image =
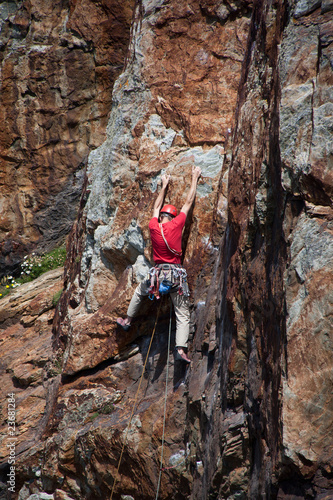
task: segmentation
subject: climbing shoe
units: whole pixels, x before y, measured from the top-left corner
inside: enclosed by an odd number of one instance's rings
[[[177,347],[175,350],[175,360],[178,361],[182,361],[188,363],[188,364],[191,363],[191,360],[189,359],[184,351],[181,354],[178,349]]]
[[[121,326],[123,330],[128,331],[131,325],[124,322],[126,321],[122,318],[117,318],[116,322],[117,324],[117,325]]]

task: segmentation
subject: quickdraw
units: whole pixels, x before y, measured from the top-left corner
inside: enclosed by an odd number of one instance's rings
[[[158,270],[157,266],[152,268],[151,268],[149,272],[150,276],[150,287],[148,291],[148,296],[150,300],[153,300],[155,296],[158,300],[160,298],[159,293],[159,273],[156,271]]]
[[[179,279],[179,284],[178,291],[179,295],[189,296],[189,289],[187,281],[187,273],[185,269],[181,267],[172,268],[173,274],[176,280]]]
[[[187,281],[187,273],[185,269],[178,265],[174,265],[170,264],[168,268],[164,270],[163,265],[157,265],[150,269],[148,282],[150,285],[148,291],[148,296],[152,301],[154,298],[159,299],[161,294],[162,295],[170,293],[172,289],[177,290],[179,295],[189,296],[189,289]],[[171,282],[167,277],[167,271],[171,271]],[[162,281],[160,275],[162,271],[164,275]]]

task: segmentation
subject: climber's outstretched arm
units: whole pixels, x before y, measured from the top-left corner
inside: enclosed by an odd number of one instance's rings
[[[159,217],[159,213],[162,207],[163,202],[164,200],[166,189],[170,179],[170,175],[163,175],[162,178],[162,187],[160,192],[155,202],[153,212],[153,217]]]
[[[191,207],[195,197],[198,180],[202,172],[200,167],[197,167],[193,166],[192,169],[192,180],[190,189],[188,193],[187,198],[181,210],[183,212],[187,215]]]

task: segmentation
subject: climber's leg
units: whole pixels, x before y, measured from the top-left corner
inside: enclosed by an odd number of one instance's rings
[[[127,311],[127,315],[125,319],[121,318],[117,318],[116,322],[120,326],[126,331],[128,330],[131,324],[132,320],[137,314],[140,308],[141,303],[144,297],[148,296],[148,288],[147,283],[148,282],[144,281],[138,285],[135,290],[130,303]]]
[[[181,359],[187,362],[190,362],[189,358],[186,355],[184,349],[186,349],[189,335],[190,317],[189,302],[189,298],[179,294],[178,292],[174,292],[170,294],[174,306],[176,318],[176,349]]]

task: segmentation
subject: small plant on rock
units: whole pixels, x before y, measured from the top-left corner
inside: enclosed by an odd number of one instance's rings
[[[64,265],[66,257],[66,250],[64,246],[62,246],[46,254],[42,255],[38,255],[34,252],[30,255],[25,256],[22,264],[21,265],[21,273],[20,277],[18,281],[27,282],[37,278],[42,274],[46,272],[57,268]]]
[[[51,270],[55,269],[64,265],[66,257],[66,250],[65,246],[61,246],[44,255],[39,255],[34,252],[32,254],[25,256],[21,265],[21,272],[19,277],[15,278],[12,276],[5,276],[1,279],[0,288],[0,299],[6,296],[15,288],[23,284],[34,280],[44,273]],[[60,291],[59,295],[55,294],[54,301],[57,301],[53,305],[55,306],[60,297],[61,293]]]
[[[63,289],[60,290],[54,294],[53,298],[52,299],[52,304],[55,308],[56,307],[60,299],[61,295],[63,291]]]

